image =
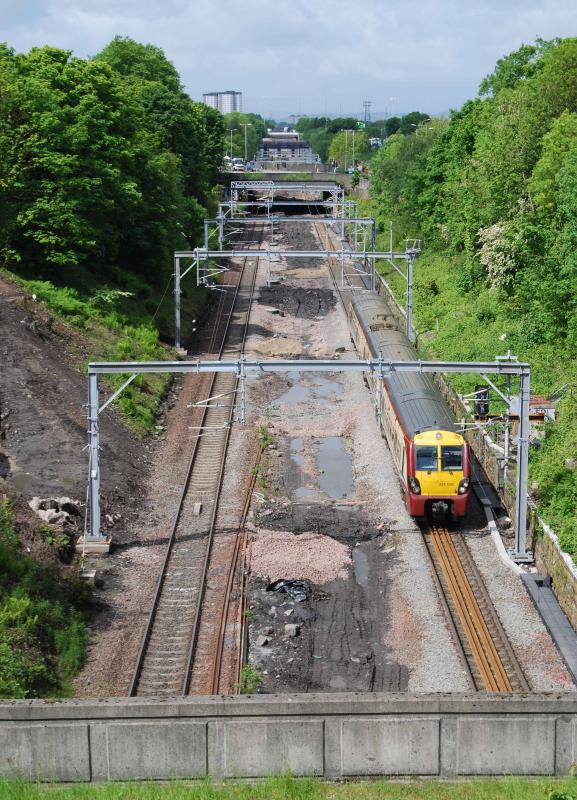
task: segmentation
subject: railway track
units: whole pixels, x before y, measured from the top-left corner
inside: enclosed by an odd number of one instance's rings
[[[144,636],[129,690],[131,696],[170,696],[187,694],[191,690],[193,669],[198,661],[196,649],[201,631],[202,612],[217,522],[218,508],[236,392],[236,375],[228,373],[214,373],[208,387],[208,398],[212,398],[203,409],[176,513]],[[224,329],[218,358],[232,359],[239,356],[243,350],[258,267],[258,259],[245,259]],[[259,242],[262,237],[262,229],[259,225]]]
[[[479,691],[504,692],[529,691],[529,686],[513,651],[490,598],[481,575],[460,532],[450,532],[445,528],[423,526],[422,531],[434,571],[434,575],[441,601],[464,667],[474,688]],[[348,277],[348,284],[343,290],[340,285],[340,262],[329,258],[328,267],[335,291],[343,304],[347,293],[366,289],[360,274],[353,274]],[[312,221],[316,232],[325,249],[331,249],[331,238],[326,228]]]
[[[515,692],[528,691],[529,687],[489,596],[482,577],[460,532],[441,527],[432,526],[423,528],[424,539],[435,570],[441,595],[450,617],[451,626],[463,660],[475,690],[493,692]]]

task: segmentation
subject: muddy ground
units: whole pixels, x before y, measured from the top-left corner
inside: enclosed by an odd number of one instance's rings
[[[87,423],[86,418],[87,380],[80,367],[89,353],[88,343],[82,333],[57,320],[18,287],[0,277],[0,355],[2,363],[2,378],[0,384],[0,473],[11,487],[28,498],[36,495],[46,497],[67,495],[80,502],[85,498],[87,467]],[[142,477],[146,475],[151,446],[140,441],[120,422],[111,408],[101,416],[102,457],[106,467],[102,476],[102,503],[104,513],[121,513],[124,520],[132,513],[141,500]]]
[[[255,423],[268,429],[274,443],[264,456],[266,484],[255,496],[253,523],[256,538],[248,596],[251,663],[259,669],[263,680],[261,692],[326,691],[392,691],[407,690],[409,667],[397,659],[386,637],[391,611],[390,587],[386,576],[395,564],[390,552],[390,533],[382,516],[376,513],[357,479],[352,440],[356,435],[349,425],[349,415],[354,413],[355,394],[338,371],[334,373],[293,373],[269,375],[251,383],[250,395]],[[323,263],[318,259],[290,259],[284,264],[274,265],[273,285],[266,287],[264,270],[259,277],[258,305],[253,306],[253,328],[246,349],[283,356],[336,358],[351,346],[337,309],[337,300]],[[277,233],[277,243],[285,248],[314,249],[319,245],[311,225],[288,225]],[[270,591],[271,576],[291,579],[307,578],[308,597],[300,603],[282,591]],[[322,557],[311,556],[313,533],[323,545]],[[346,563],[340,564],[343,543],[346,547]],[[334,562],[342,568],[338,577],[333,577]],[[363,413],[371,413],[368,399]],[[272,566],[269,548],[275,552]],[[260,549],[260,536],[267,543]]]

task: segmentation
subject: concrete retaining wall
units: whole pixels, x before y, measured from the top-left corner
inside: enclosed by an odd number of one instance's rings
[[[577,694],[537,696],[354,694],[300,695],[176,699],[172,700],[17,701],[0,703],[0,775],[52,781],[92,781],[212,776],[216,778],[257,777],[282,773],[333,778],[351,776],[564,775],[577,759]]]

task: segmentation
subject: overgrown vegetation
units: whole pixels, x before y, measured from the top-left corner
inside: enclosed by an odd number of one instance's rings
[[[533,392],[545,395],[567,384],[558,422],[550,426],[544,441],[531,457],[532,479],[543,514],[558,531],[564,549],[577,556],[577,471],[566,466],[565,460],[576,457],[577,425],[574,364],[577,350],[577,38],[526,45],[498,62],[494,73],[483,80],[478,97],[452,113],[450,119],[422,122],[411,135],[393,134],[372,161],[372,205],[381,226],[380,245],[387,250],[389,219],[395,220],[396,244],[401,245],[404,237],[424,239],[425,251],[417,266],[415,316],[424,354],[447,359],[492,359],[508,350],[533,364]],[[391,281],[403,291],[394,275]]]
[[[199,243],[203,219],[213,210],[218,194],[216,183],[224,152],[224,121],[219,112],[191,100],[184,91],[178,73],[159,48],[118,36],[94,58],[82,59],[53,47],[35,48],[23,55],[0,44],[0,264],[56,313],[89,334],[91,357],[123,359],[167,357],[159,342],[171,334],[170,307],[174,249],[188,249]],[[158,401],[166,388],[166,379],[142,377],[121,397],[119,404],[138,430],[150,430]],[[190,283],[183,284],[185,303],[196,309],[204,299]]]
[[[0,782],[0,795],[7,800],[110,800],[156,800],[161,793],[163,800],[375,800],[466,800],[577,800],[577,791],[574,780],[536,779],[532,780],[510,779],[460,782],[412,781],[395,782],[379,781],[354,781],[342,783],[329,782],[307,778],[296,778],[282,776],[255,782],[238,782],[214,783],[210,781],[183,782],[179,781],[164,782],[161,786],[154,782],[129,782],[100,785],[70,785],[46,786],[22,782]]]
[[[269,448],[274,442],[273,436],[270,431],[267,427],[263,425],[258,427],[259,442],[262,449],[265,450]]]
[[[0,698],[27,698],[66,695],[70,692],[69,681],[79,670],[84,660],[87,641],[87,633],[83,617],[79,609],[88,597],[86,587],[64,576],[56,563],[40,564],[24,551],[18,533],[12,505],[7,498],[0,501]]]
[[[239,685],[239,693],[244,694],[256,694],[262,684],[263,678],[259,669],[249,664],[245,664],[242,668]]]

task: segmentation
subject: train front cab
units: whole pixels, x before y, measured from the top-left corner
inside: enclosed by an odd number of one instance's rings
[[[460,518],[466,513],[470,489],[470,470],[468,445],[460,434],[451,431],[433,430],[416,434],[409,448],[408,468],[408,498],[409,512],[414,516],[445,516],[452,514]]]

